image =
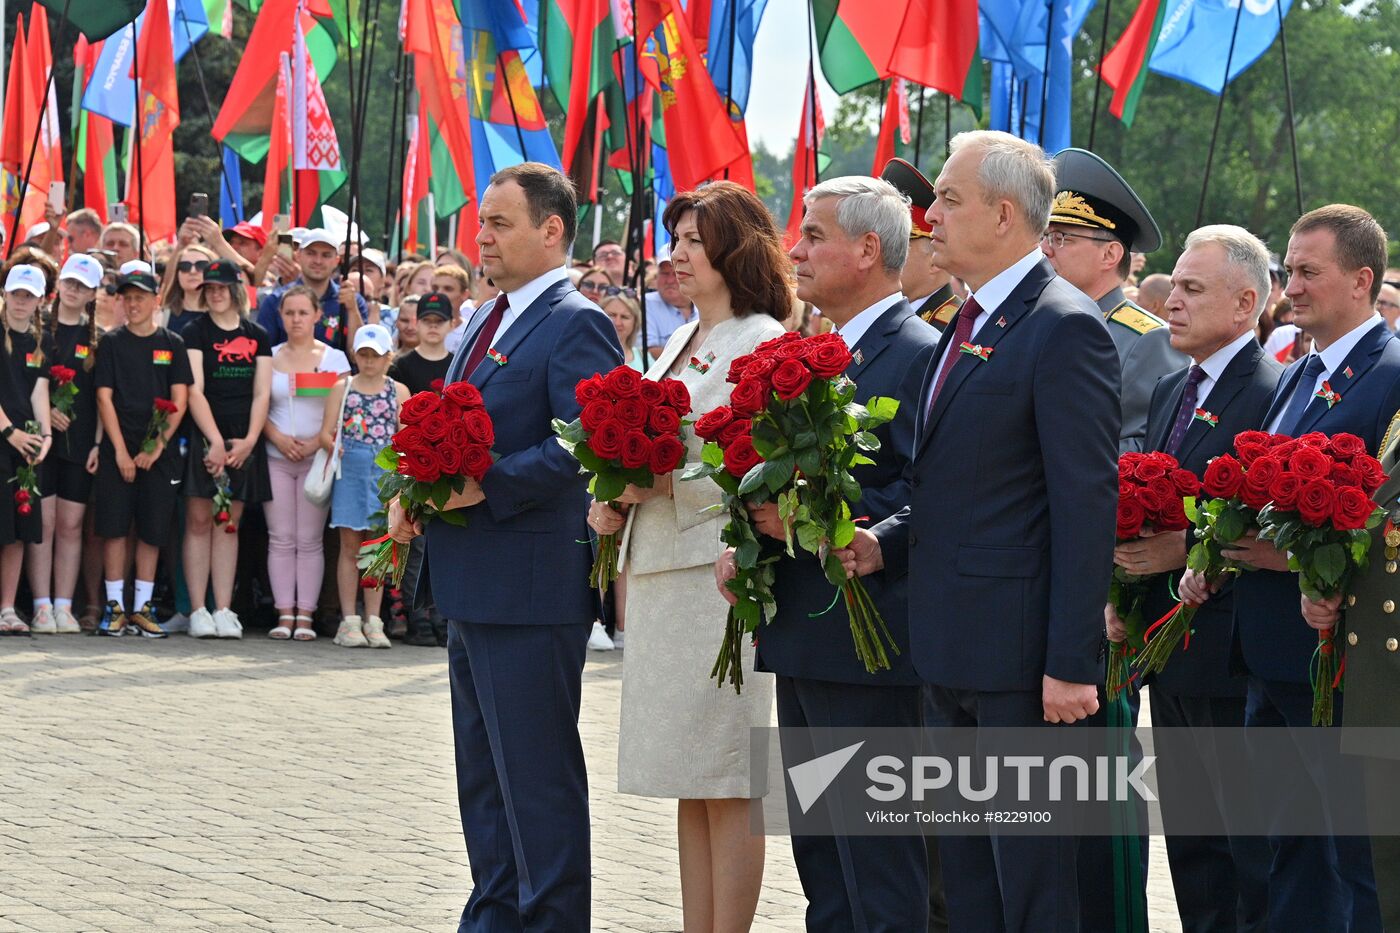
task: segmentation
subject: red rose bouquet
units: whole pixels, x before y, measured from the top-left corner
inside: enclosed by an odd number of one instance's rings
[[[688,388],[678,379],[645,380],[636,370],[623,364],[606,374],[597,374],[578,383],[575,396],[581,407],[580,417],[569,423],[555,419],[552,425],[561,445],[580,462],[580,472],[591,473],[589,491],[598,502],[613,503],[629,484],[650,489],[656,477],[669,474],[684,464],[686,451],[682,431],[683,419],[692,412]],[[597,553],[589,577],[590,585],[605,592],[618,576],[620,540],[617,534],[599,535]]]
[[[146,434],[141,444],[140,451],[149,454],[154,452],[161,441],[169,424],[169,416],[178,412],[178,406],[171,400],[159,397],[154,399],[152,415],[147,427]]]
[[[40,497],[37,480],[37,467],[29,460],[20,463],[14,475],[9,481],[15,483],[17,487],[13,497],[16,514],[22,517],[29,516],[33,510],[33,503],[40,501]],[[42,425],[36,421],[27,421],[23,427],[24,432],[38,437],[42,431]],[[39,448],[35,447],[36,456]]]
[[[1258,527],[1258,511],[1275,498],[1296,496],[1296,479],[1282,479],[1276,462],[1280,455],[1286,458],[1299,442],[1289,437],[1258,431],[1243,431],[1235,437],[1234,452],[1211,459],[1201,480],[1199,497],[1185,500],[1186,514],[1193,524],[1196,541],[1188,552],[1187,567],[1214,585],[1227,575],[1252,569],[1223,557],[1223,550],[1233,547],[1247,532]],[[1192,623],[1198,608],[1178,601],[1166,615],[1152,623],[1144,633],[1145,644],[1132,663],[1144,675],[1162,671],[1179,644],[1188,650]]]
[[[774,612],[772,558],[765,559],[745,505],[776,501],[787,532],[786,551],[792,556],[794,537],[803,549],[817,556],[847,609],[856,652],[869,672],[890,668],[886,646],[897,653],[884,622],[859,577],[849,580],[832,550],[849,545],[856,529],[850,506],[861,498],[861,489],[850,473],[852,467],[873,462],[865,454],[879,449],[878,439],[870,431],[893,418],[899,404],[893,399],[873,398],[864,406],[854,404],[855,384],[842,375],[853,358],[843,339],[835,333],[806,338],[789,332],[734,360],[727,377],[733,388],[729,405],[713,410],[696,423],[696,433],[706,440],[701,463],[687,472],[684,479],[710,478],[723,489],[730,518],[721,539],[735,551],[736,577],[726,585],[740,600],[728,613],[725,635],[711,675],[721,682],[728,680],[738,692],[742,687],[741,640]]]
[[[1120,543],[1137,539],[1147,532],[1159,533],[1183,530],[1189,526],[1183,499],[1196,494],[1200,483],[1192,472],[1181,468],[1174,457],[1161,452],[1145,453],[1130,452],[1121,455],[1119,462],[1119,493],[1116,536]],[[1111,642],[1105,685],[1107,696],[1112,701],[1132,681],[1128,671],[1129,659],[1143,648],[1144,631],[1143,604],[1155,575],[1136,575],[1115,564],[1110,583],[1109,602],[1126,627],[1127,637],[1123,642]]]
[[[378,452],[374,463],[387,472],[380,480],[379,498],[387,504],[397,497],[410,520],[435,518],[462,527],[467,519],[457,511],[443,511],[449,498],[464,489],[467,477],[479,483],[493,463],[491,447],[494,442],[494,427],[477,388],[461,381],[438,391],[419,392],[405,402],[399,416],[402,426],[393,436],[390,444]],[[399,546],[387,534],[362,544],[358,564],[364,572],[364,583],[374,588],[387,579],[398,587],[406,566],[399,558]]]
[[[1292,494],[1276,497],[1259,512],[1260,537],[1289,554],[1289,568],[1299,573],[1301,593],[1315,600],[1334,597],[1346,591],[1353,575],[1367,566],[1371,539],[1368,529],[1377,526],[1385,514],[1370,497],[1387,479],[1379,461],[1367,454],[1362,439],[1345,433],[1328,438],[1318,432],[1302,436],[1286,457],[1279,453],[1284,447],[1272,448],[1268,455],[1281,490]],[[1313,725],[1331,725],[1333,717],[1333,694],[1341,678],[1333,646],[1333,630],[1320,632],[1310,675],[1313,688]],[[1281,489],[1285,477],[1292,477],[1286,490]],[[1268,461],[1260,459],[1253,469]]]

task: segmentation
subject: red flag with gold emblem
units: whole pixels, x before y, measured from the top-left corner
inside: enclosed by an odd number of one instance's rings
[[[819,99],[815,94],[815,76],[810,63],[800,127],[794,152],[794,162],[792,178],[793,188],[793,198],[785,233],[785,245],[790,248],[800,237],[800,226],[804,213],[804,194],[817,184],[821,157],[820,147],[824,134],[824,122]]]
[[[176,233],[175,188],[173,133],[180,120],[176,75],[168,4],[163,0],[152,0],[147,5],[144,23],[138,43],[137,66],[139,112],[137,118],[141,151],[139,163],[133,158],[133,164],[139,166],[141,190],[129,192],[127,202],[131,218],[143,226],[147,238],[156,242],[173,239]]]

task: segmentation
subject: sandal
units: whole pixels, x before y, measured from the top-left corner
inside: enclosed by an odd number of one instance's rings
[[[269,637],[276,640],[288,640],[292,634],[291,629],[288,625],[284,624],[284,620],[295,620],[295,616],[284,614],[278,616],[278,625],[269,631]]]
[[[293,639],[299,641],[311,641],[316,640],[317,634],[314,630],[312,617],[308,615],[296,615],[294,618],[296,626],[292,635]]]
[[[13,608],[0,611],[0,635],[15,636],[27,636],[31,634],[28,624],[23,621]]]

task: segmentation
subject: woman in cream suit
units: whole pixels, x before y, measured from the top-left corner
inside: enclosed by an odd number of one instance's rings
[[[648,490],[629,486],[619,509],[594,502],[588,522],[599,533],[614,533],[627,524],[624,571],[628,590],[628,639],[623,681],[618,770],[621,793],[678,798],[678,829],[684,924],[687,933],[747,930],[751,926],[761,887],[765,840],[749,830],[749,728],[771,725],[773,678],[753,672],[752,649],[745,648],[743,694],[719,688],[709,675],[720,643],[727,606],[714,587],[712,563],[722,548],[719,536],[726,514],[705,509],[721,502],[721,492],[711,480],[681,482],[683,469],[700,460],[702,441],[690,431],[686,465]],[[698,319],[678,329],[645,376],[650,379],[677,378],[687,384],[696,418],[729,401],[727,375],[731,361],[784,332],[781,320],[789,314],[791,266],[771,217],[755,196],[735,183],[719,182],[674,198],[664,216],[681,291],[696,305]]]

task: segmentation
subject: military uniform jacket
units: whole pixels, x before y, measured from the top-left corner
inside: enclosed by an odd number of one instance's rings
[[[1125,298],[1121,288],[1115,288],[1097,301],[1099,309],[1103,313],[1118,353],[1121,370],[1122,392],[1122,424],[1119,441],[1119,453],[1143,450],[1149,407],[1154,388],[1163,376],[1189,365],[1190,359],[1170,347],[1169,331],[1163,320],[1141,308]]]
[[[963,302],[962,298],[955,294],[950,284],[945,284],[922,303],[915,313],[919,319],[933,326],[941,333],[955,317]]]

